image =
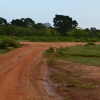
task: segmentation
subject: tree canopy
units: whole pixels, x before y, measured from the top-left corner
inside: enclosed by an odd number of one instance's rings
[[[7,20],[1,17],[0,18],[0,26],[6,26],[7,24]]]
[[[53,38],[48,40],[49,41],[54,40],[52,41],[61,40],[63,41],[65,38],[66,42],[68,37],[68,41],[69,40],[73,39],[72,41],[76,41],[74,39],[78,39],[76,40],[78,41],[82,39],[84,41],[89,40],[93,41],[97,40],[96,41],[100,40],[100,30],[95,28],[96,27],[91,27],[90,29],[86,28],[87,29],[83,29],[79,27],[76,26],[78,25],[77,21],[72,19],[71,17],[63,15],[55,15],[55,18],[53,19],[54,25],[54,27],[47,27],[42,23],[36,23],[30,18],[26,18],[14,19],[10,22],[8,23],[6,19],[2,17],[0,17],[0,36],[11,36],[9,37],[17,36],[21,37],[21,38],[25,36],[31,36],[35,37],[33,36],[39,37],[40,40],[46,41],[45,38],[42,38],[41,40],[41,36],[48,38],[47,37],[49,38],[49,36],[53,37]],[[38,39],[34,38],[35,41],[38,41],[36,40]],[[55,40],[54,38],[55,37]]]
[[[58,31],[63,35],[66,35],[66,31],[67,32],[72,29],[74,29],[78,24],[76,20],[72,20],[72,18],[68,16],[60,15],[55,15],[55,18],[53,19],[54,25],[55,28],[59,30]]]
[[[11,24],[16,26],[25,27],[30,26],[31,27],[36,23],[30,18],[23,18],[19,19],[13,20],[12,19]]]

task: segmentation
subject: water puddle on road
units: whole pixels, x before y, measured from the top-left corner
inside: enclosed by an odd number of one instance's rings
[[[45,81],[43,83],[44,86],[48,94],[49,94],[53,97],[54,97],[58,100],[63,100],[63,97],[62,97],[58,94],[55,92],[53,88],[54,88],[54,84],[52,82],[49,78],[49,74],[50,74],[47,68],[46,70],[46,74],[44,78]]]

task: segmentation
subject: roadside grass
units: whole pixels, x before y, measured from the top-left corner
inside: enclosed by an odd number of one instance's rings
[[[22,45],[20,43],[9,37],[5,37],[7,38],[1,40],[0,43],[0,55],[2,55],[11,51],[15,50],[15,48],[20,48]]]
[[[56,51],[55,52],[55,48],[51,47],[47,50],[44,53],[44,54],[47,58],[47,63],[49,67],[49,69],[51,73],[50,77],[53,82],[53,84],[56,84],[56,86],[54,86],[56,92],[64,97],[64,100],[72,100],[71,97],[73,98],[73,97],[77,98],[74,100],[77,100],[85,97],[89,98],[91,95],[91,98],[99,100],[99,96],[98,98],[96,95],[99,95],[98,88],[100,81],[97,79],[90,78],[90,79],[85,77],[84,79],[83,75],[84,76],[86,72],[82,71],[81,71],[78,69],[74,69],[73,67],[74,65],[75,67],[74,62],[90,65],[93,65],[100,66],[100,60],[99,62],[100,54],[100,45],[97,45],[93,43],[87,43],[86,45],[82,46],[74,46],[63,48],[56,49]],[[73,62],[71,66],[70,63],[66,63],[66,59],[68,62],[68,60]],[[92,96],[92,91],[93,91],[95,90],[98,92],[93,94]],[[72,66],[71,68],[69,67]]]
[[[0,56],[10,52],[16,49],[14,48],[13,48],[10,50],[0,49]]]
[[[7,53],[5,49],[0,49],[0,55]]]
[[[71,61],[80,63],[90,65],[100,66],[100,59],[99,61],[100,57],[100,45],[96,45],[92,44],[94,45],[87,44],[83,46],[74,46],[70,47],[62,48],[57,49],[55,53],[52,49],[51,51],[49,47],[49,49],[45,51],[45,55],[50,58],[52,58],[52,57],[56,59],[70,60]]]

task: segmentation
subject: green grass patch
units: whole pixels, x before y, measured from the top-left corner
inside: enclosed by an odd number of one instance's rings
[[[0,55],[7,53],[8,52],[4,49],[0,49]]]
[[[53,55],[53,58],[67,60],[71,60],[71,61],[85,64],[92,65],[100,66],[100,60],[99,62],[100,56],[100,45],[90,44],[88,42],[88,46],[87,44],[84,46],[74,46],[70,47],[62,48],[57,49],[57,52],[52,52],[54,51],[51,52],[48,48],[48,51],[47,49],[45,53],[48,57],[52,57]]]

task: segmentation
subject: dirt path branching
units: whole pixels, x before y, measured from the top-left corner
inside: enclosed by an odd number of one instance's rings
[[[62,46],[62,47],[80,45],[80,44],[82,45],[86,43],[41,43],[23,42],[23,47],[20,48],[16,50],[2,56],[0,56],[0,100],[59,100],[60,98],[48,92],[44,83],[49,80],[44,79],[47,74],[47,65],[45,60],[43,56],[43,52],[47,49],[52,46],[58,48]],[[69,84],[67,84],[67,88],[64,88],[66,92],[68,97],[72,96],[74,98],[74,94],[77,89],[76,96],[77,98],[80,95],[78,94],[81,88],[85,87],[87,88],[82,90],[86,92],[88,86],[89,90],[95,89],[94,90],[90,92],[93,94],[90,95],[90,98],[94,93],[96,94],[93,99],[89,98],[88,100],[100,100],[97,98],[99,95],[97,91],[99,91],[99,85],[96,87],[98,83],[99,82],[95,80],[95,72],[97,76],[96,78],[99,79],[99,77],[97,73],[96,72],[100,70],[96,67],[91,69],[92,72],[94,71],[94,73],[91,73],[88,67],[84,70],[87,72],[85,76],[84,71],[79,67],[75,67],[71,66],[71,63],[69,63],[65,62],[70,65],[66,70],[61,68],[61,69],[59,69],[60,67],[59,66],[55,66],[57,70],[56,72],[54,67],[49,69],[54,73],[51,74],[51,78],[55,80],[55,78],[59,76],[59,78],[60,78],[59,70],[63,73],[65,74],[60,77],[62,78],[60,81],[59,79],[55,81],[57,82],[61,81],[65,83],[68,82],[65,80],[63,81],[64,78],[69,79]],[[57,94],[59,94],[60,90],[61,92],[63,88],[57,84],[59,88],[58,90],[56,87],[57,86],[53,87],[52,88],[57,90]],[[70,84],[70,80],[72,80],[74,76],[76,84]],[[76,71],[81,71],[83,76],[76,74],[74,74],[78,72]],[[82,81],[83,83],[83,79],[89,84],[81,84]],[[67,77],[66,74],[66,73],[72,77],[72,79]],[[59,65],[65,66],[66,64],[63,65],[62,62]],[[74,73],[72,69],[72,68],[76,70]],[[83,92],[80,94],[84,96],[84,92]],[[87,91],[88,95],[89,95],[90,91]],[[80,83],[78,84],[77,85],[77,80]],[[91,84],[93,81],[95,84]],[[65,87],[63,83],[62,87]],[[80,88],[78,90],[78,88],[80,84]],[[76,99],[69,99],[71,100],[75,100]],[[89,82],[86,81],[88,81],[87,78],[89,79]],[[81,79],[82,77],[82,80],[78,80]]]

